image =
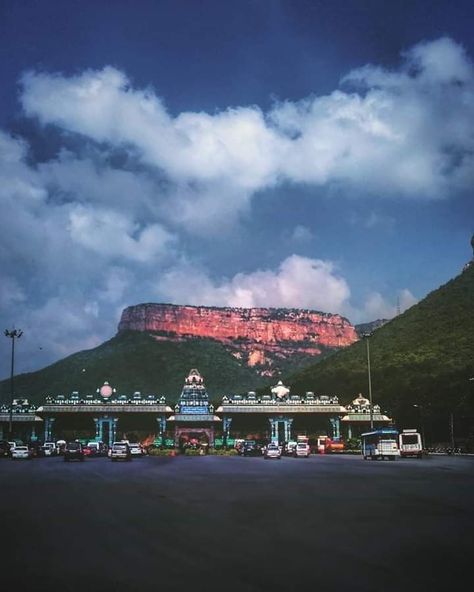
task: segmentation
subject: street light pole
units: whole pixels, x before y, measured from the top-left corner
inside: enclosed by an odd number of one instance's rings
[[[15,339],[19,339],[22,335],[23,331],[15,329],[10,330],[5,330],[4,332],[5,336],[11,338],[12,347],[11,348],[11,377],[10,381],[11,389],[10,399],[9,422],[9,440],[11,440],[13,435],[12,424],[13,403],[14,397],[14,367],[15,345]]]
[[[424,420],[423,405],[419,404],[414,404],[413,407],[419,408],[420,412],[421,433],[422,441],[422,448],[425,449],[426,443],[425,439]]]
[[[367,358],[368,380],[368,388],[370,407],[370,428],[372,431],[374,426],[373,421],[373,411],[372,394],[371,375],[370,356],[370,352],[369,341],[371,334],[369,333],[364,333],[363,336],[366,342]]]

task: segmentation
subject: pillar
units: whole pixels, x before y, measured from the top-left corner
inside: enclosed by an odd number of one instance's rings
[[[223,427],[224,445],[227,445],[227,440],[230,436],[230,429],[232,421],[232,418],[225,416],[223,418]]]
[[[50,441],[52,440],[52,436],[53,424],[56,418],[50,417],[46,417],[44,421],[44,439],[46,443],[46,441]]]
[[[271,428],[271,441],[277,443],[278,445],[278,424],[277,420],[273,418],[269,418],[269,420]]]
[[[352,437],[352,427],[350,421],[348,424],[348,439],[351,439]]]
[[[340,422],[340,417],[336,417],[335,420],[335,425],[336,437],[339,438],[341,437]]]
[[[166,431],[166,423],[167,425],[166,417],[167,416],[163,415],[158,418],[159,424],[159,432],[161,437],[164,437],[164,435]]]
[[[288,442],[291,440],[291,427],[293,422],[293,418],[284,418],[284,425],[285,441]]]
[[[101,423],[99,418],[93,418],[93,419],[95,426],[95,441],[101,441],[100,435]]]
[[[37,440],[36,431],[36,427],[33,423],[30,436],[31,441],[33,441],[33,442]]]
[[[340,418],[338,417],[334,417],[330,419],[332,434],[332,438],[339,438],[340,436]]]
[[[109,421],[109,443],[110,447],[116,439],[117,427],[118,422],[118,418],[111,418]]]

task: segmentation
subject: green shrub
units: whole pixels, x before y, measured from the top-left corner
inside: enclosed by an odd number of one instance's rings
[[[211,454],[223,456],[233,456],[238,454],[237,450],[235,449],[227,449],[229,450],[223,449],[210,449],[209,452]]]
[[[185,451],[185,455],[190,456],[197,456],[201,455],[201,453],[200,449],[196,449],[188,448]]]
[[[180,452],[174,449],[167,449],[153,448],[149,450],[148,454],[151,456],[174,456],[178,454]]]

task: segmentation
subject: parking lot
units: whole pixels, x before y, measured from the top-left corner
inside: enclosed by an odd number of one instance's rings
[[[410,590],[449,590],[470,575],[472,560],[474,457],[435,456],[420,460],[364,461],[358,456],[325,456],[264,461],[255,457],[146,457],[113,464],[108,458],[91,458],[83,462],[64,463],[61,456],[24,461],[0,460],[0,506],[2,514],[2,590],[15,589],[73,591],[215,590],[252,592],[309,590],[394,591],[409,586]]]

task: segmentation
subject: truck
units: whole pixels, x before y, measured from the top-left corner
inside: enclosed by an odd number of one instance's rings
[[[345,447],[344,443],[341,438],[335,438],[331,439],[328,435],[320,435],[317,439],[317,452],[320,454],[335,453],[339,453],[345,451]]]
[[[416,429],[403,429],[399,436],[399,444],[400,456],[403,458],[409,457],[413,457],[422,458],[423,452],[423,447],[421,435]]]

